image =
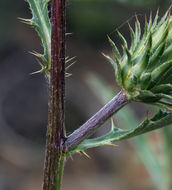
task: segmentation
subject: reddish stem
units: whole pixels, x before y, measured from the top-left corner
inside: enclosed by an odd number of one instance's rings
[[[51,63],[50,74],[49,97],[49,105],[48,124],[46,140],[46,151],[44,171],[43,190],[56,190],[58,179],[58,175],[61,158],[62,150],[61,144],[62,145],[65,137],[64,124],[64,95],[65,73],[65,0],[52,0],[51,24]]]

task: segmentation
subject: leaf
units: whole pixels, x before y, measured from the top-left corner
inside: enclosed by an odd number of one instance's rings
[[[166,176],[162,170],[162,164],[159,163],[158,159],[155,159],[155,155],[149,142],[147,138],[147,135],[141,135],[131,140],[131,141],[142,162],[147,169],[149,174],[157,188],[161,185],[162,185],[161,181],[164,181]],[[88,82],[88,84],[97,97],[101,100],[102,103],[107,103],[109,99],[113,98],[114,94],[117,89],[115,88],[110,87],[103,79],[98,76],[94,74],[90,74],[87,78]],[[128,127],[124,129],[129,129],[138,124],[138,119],[135,114],[132,108],[128,105],[129,106],[126,106],[116,114],[113,118],[115,120],[117,119],[119,126],[123,126]],[[167,130],[171,127],[170,126],[169,127],[165,127],[162,129]],[[170,137],[170,133],[168,133],[169,139]],[[169,146],[169,150],[170,148],[172,146]]]
[[[155,68],[151,74],[152,78],[151,76],[151,82],[149,86],[149,90],[151,88],[156,84],[161,81],[164,74],[166,74],[166,72],[172,68],[172,60],[170,60],[166,62],[159,66]],[[169,83],[172,81],[166,81]],[[168,77],[167,74],[166,77]]]
[[[128,23],[130,34],[131,40],[131,44],[130,49],[133,53],[133,51],[136,45],[135,42],[135,34],[130,24]]]
[[[117,59],[121,59],[121,56],[118,49],[115,44],[110,38],[108,35],[108,39],[110,43],[110,45],[111,45],[114,52],[117,58]]]
[[[162,85],[158,85],[151,89],[152,92],[155,93],[170,93],[172,90],[172,84],[160,84]]]
[[[140,23],[136,15],[135,29],[136,30],[135,33],[135,37],[137,42],[139,42],[141,34],[141,30]]]
[[[149,61],[150,56],[150,52],[152,45],[152,35],[150,32],[149,37],[147,43],[145,45],[145,49],[142,54],[142,56],[138,64],[136,64],[133,68],[134,71],[133,72],[136,76],[140,76],[142,73],[146,71]]]
[[[119,38],[120,38],[123,45],[123,46],[128,47],[127,42],[122,34],[118,31],[117,31]]]
[[[164,112],[160,110],[155,116],[150,119],[149,119],[146,117],[144,121],[139,125],[136,127],[132,129],[127,130],[123,130],[115,127],[108,133],[103,136],[96,138],[91,139],[87,139],[85,140],[72,150],[71,150],[66,154],[71,154],[79,151],[83,151],[90,148],[101,146],[119,141],[140,135],[148,132],[153,130],[161,128],[170,124],[172,124],[172,113],[170,113]]]
[[[120,83],[120,86],[122,82],[121,77],[121,70],[120,65],[117,59],[116,60],[115,58],[116,62],[110,57],[109,56],[104,54],[103,52],[102,54],[111,64],[115,70],[115,73],[116,79],[119,85]]]
[[[45,70],[49,71],[47,70],[50,68],[51,52],[51,29],[50,22],[48,14],[48,10],[47,7],[49,0],[27,0],[27,1],[29,4],[32,14],[32,19],[28,20],[27,18],[27,22],[31,22],[29,23],[34,27],[41,39],[44,50],[44,52],[42,60],[44,61],[45,65]]]
[[[157,24],[159,16],[158,17],[159,13],[159,9],[158,9],[155,16],[154,21],[151,28],[152,32],[154,30]]]
[[[151,58],[150,59],[148,67],[148,71],[151,71],[157,67],[158,64],[159,66],[159,63],[164,52],[166,44],[166,41],[164,41],[155,51]]]

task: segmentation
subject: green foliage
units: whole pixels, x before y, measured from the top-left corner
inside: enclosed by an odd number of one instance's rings
[[[172,73],[171,75],[172,67],[172,18],[170,15],[170,8],[161,19],[158,23],[159,15],[158,17],[158,10],[153,22],[152,21],[152,16],[150,15],[149,23],[145,18],[145,29],[143,34],[141,38],[141,31],[140,22],[136,16],[135,29],[135,33],[129,24],[129,28],[131,36],[131,43],[130,48],[122,34],[118,32],[118,34],[122,42],[123,55],[120,54],[114,42],[109,38],[109,41],[113,49],[113,58],[106,55],[105,56],[111,63],[115,70],[115,75],[117,82],[127,95],[128,99],[145,103],[157,105],[167,111],[172,111],[172,104],[171,102],[172,98],[171,94],[172,90]]]
[[[158,11],[153,22],[151,16],[148,23],[145,19],[145,29],[142,37],[141,33],[141,29],[139,21],[136,16],[135,33],[129,24],[129,27],[131,38],[131,43],[130,47],[125,39],[119,31],[118,34],[122,42],[123,54],[122,56],[120,52],[113,41],[109,37],[109,41],[113,49],[113,59],[105,55],[115,69],[115,75],[119,85],[126,94],[129,100],[131,100],[157,105],[165,110],[165,111],[160,110],[155,116],[150,119],[146,116],[143,122],[136,127],[133,127],[131,119],[130,128],[123,130],[117,127],[116,128],[112,121],[112,127],[110,131],[101,137],[85,140],[71,150],[67,151],[63,156],[78,152],[84,152],[86,149],[106,145],[113,145],[114,142],[133,137],[138,136],[145,133],[168,125],[172,123],[172,85],[171,81],[172,77],[171,70],[172,72],[172,18],[170,15],[170,10],[168,10],[162,19],[158,22],[159,18]],[[30,6],[32,17],[31,19],[22,19],[25,23],[32,25],[36,30],[41,39],[44,50],[43,54],[33,52],[33,54],[42,60],[44,64],[39,62],[42,68],[39,72],[45,71],[48,76],[51,63],[51,30],[47,7],[49,0],[27,0]],[[61,178],[61,172],[59,172],[57,177]],[[68,62],[72,59],[66,58],[66,62]],[[58,189],[60,189],[61,183],[59,183]],[[123,113],[120,117],[124,117]],[[144,152],[148,152],[145,148]],[[59,169],[62,170],[63,166]],[[60,163],[61,167],[63,163]],[[63,162],[63,159],[60,160]],[[69,75],[71,74],[65,73]]]
[[[103,136],[97,138],[91,139],[86,139],[71,151],[69,153],[79,152],[83,152],[84,150],[89,148],[101,146],[106,145],[112,145],[112,143],[125,139],[126,139],[140,135],[153,130],[158,129],[162,127],[166,126],[172,123],[172,113],[169,113],[171,114],[165,112],[159,111],[155,116],[150,119],[149,120],[147,116],[145,119],[141,124],[136,127],[132,129],[127,130],[123,130],[114,126],[114,124],[112,124],[112,128],[111,131]]]
[[[171,95],[172,87],[171,80],[172,76],[171,74],[172,58],[171,54],[172,50],[172,29],[171,18],[168,10],[164,17],[158,22],[158,12],[153,23],[151,16],[148,24],[145,20],[145,30],[141,39],[141,32],[140,23],[136,17],[136,26],[135,33],[129,25],[132,41],[130,48],[122,34],[118,32],[120,38],[123,44],[123,55],[121,55],[114,42],[109,37],[109,41],[113,49],[114,55],[113,59],[108,56],[106,56],[115,69],[115,75],[118,83],[125,92],[130,100],[140,101],[145,103],[158,104],[167,110],[171,110],[171,103],[160,100],[163,98],[170,100],[172,99]],[[103,136],[93,139],[86,139],[71,151],[67,152],[67,154],[78,152],[84,152],[85,149],[105,145],[110,145],[117,141],[130,138],[167,125],[172,123],[171,113],[161,111],[149,120],[147,116],[144,121],[139,125],[137,127],[124,130],[117,128],[113,125],[111,131]],[[30,6],[32,17],[31,19],[22,19],[25,23],[32,25],[36,30],[41,39],[45,54],[33,53],[44,62],[44,64],[40,63],[42,68],[39,72],[45,71],[47,75],[50,68],[51,54],[51,29],[47,6],[49,0],[27,0]],[[66,63],[72,59],[66,58]]]
[[[163,127],[172,123],[172,104],[171,102],[172,98],[171,94],[172,90],[171,76],[172,66],[172,18],[170,15],[170,8],[158,23],[158,10],[153,23],[152,20],[152,16],[151,15],[148,23],[145,19],[145,29],[143,34],[141,38],[141,30],[140,23],[136,16],[135,33],[129,24],[129,27],[131,38],[131,43],[130,48],[125,39],[119,31],[118,34],[122,42],[123,51],[123,55],[121,55],[118,49],[113,41],[109,37],[109,41],[113,49],[113,59],[106,55],[104,55],[111,63],[115,70],[115,75],[117,82],[126,94],[130,101],[137,101],[149,104],[157,105],[165,110],[165,111],[160,110],[155,116],[150,119],[147,116],[144,121],[136,127],[133,127],[127,130],[123,130],[112,125],[111,131],[103,136],[97,138],[91,139],[87,139],[82,142],[76,147],[68,153],[80,152],[84,152],[84,150],[90,148],[105,145],[110,145],[114,142],[140,135],[153,130]]]
[[[32,54],[33,54],[42,60],[44,64],[43,64],[39,61],[38,61],[42,68],[39,72],[45,71],[48,75],[48,71],[50,67],[51,57],[51,31],[50,22],[48,14],[48,10],[47,7],[49,0],[27,0],[28,4],[29,3],[32,14],[32,18],[30,19],[20,19],[27,24],[31,25],[34,27],[41,39],[44,51],[44,54],[40,54],[36,52],[32,52]]]
[[[155,135],[155,133],[142,135],[136,137],[129,141],[131,142],[134,147],[140,159],[149,173],[153,183],[157,190],[172,189],[170,188],[164,188],[170,185],[171,183],[171,169],[170,171],[171,165],[172,152],[171,147],[171,140],[172,130],[171,126],[167,126],[169,127],[165,127],[161,130],[156,131],[156,135],[161,136],[162,138],[164,137],[165,142],[165,146],[164,147],[164,142],[161,142],[161,144],[150,141],[152,135]],[[113,98],[115,92],[116,93],[116,87],[114,90],[114,87],[108,85],[108,83],[103,80],[98,76],[94,74],[90,74],[87,81],[89,86],[96,96],[104,105],[109,99]],[[113,116],[114,122],[118,121],[118,126],[122,126],[120,127],[127,129],[133,128],[133,126],[137,126],[138,124],[138,118],[132,107],[129,105],[120,110],[114,117]],[[167,180],[167,174],[169,177],[169,183]],[[160,154],[159,152],[161,148],[162,153]],[[163,158],[163,162],[162,164],[162,160]],[[168,170],[169,167],[169,172]]]

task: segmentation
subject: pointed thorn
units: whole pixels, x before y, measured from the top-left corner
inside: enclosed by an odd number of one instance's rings
[[[29,53],[37,57],[42,58],[43,56],[43,55],[35,51],[29,51]]]
[[[108,40],[111,41],[111,37],[110,39],[109,35],[107,35]]]
[[[43,64],[36,58],[37,61],[39,65],[43,68],[45,68]]]
[[[107,143],[104,143],[104,145],[111,146],[115,147],[119,145],[117,145],[109,142],[105,142]]]
[[[135,21],[135,32],[136,32],[138,28],[137,27],[137,23]]]
[[[28,74],[31,75],[38,74],[43,72],[42,68],[41,70],[39,70]]]
[[[71,67],[77,62],[75,61],[69,65],[65,68],[67,70]]]
[[[111,130],[113,131],[115,127],[114,122],[112,117],[111,119]]]
[[[159,14],[159,6],[156,13],[156,16],[160,15]]]
[[[171,5],[168,10],[168,13],[172,12],[171,11],[172,5]]]
[[[135,15],[136,21],[137,22],[139,22],[137,15]]]
[[[127,22],[129,28],[132,28],[129,22]]]
[[[72,33],[67,33],[64,35],[68,36],[74,34]]]
[[[70,157],[72,161],[74,160],[71,154],[70,153]]]
[[[37,59],[36,59],[38,63],[41,67],[42,69],[35,72],[30,73],[30,75],[41,73],[45,70],[45,66]]]
[[[75,56],[70,58],[69,57],[65,58],[65,63],[67,63],[75,59],[77,57]]]
[[[108,40],[110,43],[114,43],[110,37],[109,36],[108,34],[107,36]]]
[[[73,75],[71,74],[73,73],[65,73],[65,77],[67,78]]]
[[[23,23],[29,25],[31,25],[31,20],[30,19],[26,19],[18,17],[19,20]]]
[[[91,157],[84,151],[81,152],[88,158],[91,159]]]
[[[102,52],[101,53],[105,58],[109,59],[110,57]]]
[[[149,22],[151,20],[152,22],[152,10],[150,13]]]

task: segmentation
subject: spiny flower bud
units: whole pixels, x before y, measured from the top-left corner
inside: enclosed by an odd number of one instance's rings
[[[170,8],[165,14],[159,21],[158,10],[152,23],[152,17],[151,15],[148,23],[145,18],[145,28],[143,34],[141,38],[141,31],[140,22],[136,16],[135,28],[135,32],[129,24],[129,28],[131,36],[131,44],[129,48],[125,39],[119,31],[118,34],[122,42],[123,54],[122,56],[118,49],[113,41],[109,37],[109,41],[113,49],[113,58],[105,55],[105,56],[110,62],[113,66],[115,70],[115,75],[117,82],[126,94],[129,100],[132,100],[157,105],[169,111],[172,111],[172,50],[172,16],[170,16]]]

